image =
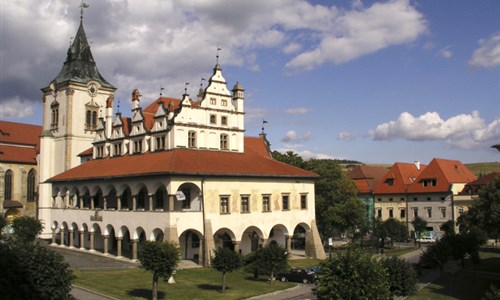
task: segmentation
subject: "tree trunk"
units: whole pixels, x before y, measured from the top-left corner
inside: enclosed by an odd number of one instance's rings
[[[270,284],[273,284],[274,278],[274,271],[271,271]]]
[[[153,277],[152,295],[152,298],[153,300],[157,300],[158,288],[158,274],[154,272]]]
[[[222,293],[226,292],[225,291],[225,277],[226,273],[224,271],[222,274]]]

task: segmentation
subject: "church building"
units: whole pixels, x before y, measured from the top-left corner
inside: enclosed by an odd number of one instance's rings
[[[290,250],[300,244],[308,257],[325,258],[325,253],[316,227],[314,182],[319,175],[286,164],[273,159],[265,134],[253,137],[245,137],[244,87],[237,81],[229,91],[220,64],[216,64],[206,87],[193,99],[185,92],[181,99],[161,97],[147,106],[141,106],[141,95],[137,87],[130,87],[132,108],[130,117],[114,112],[114,95],[116,88],[99,73],[91,52],[81,19],[77,34],[68,50],[66,60],[59,74],[43,90],[43,121],[40,151],[39,217],[45,225],[43,237],[52,238],[52,244],[89,251],[99,251],[106,255],[136,259],[138,242],[146,240],[169,240],[179,243],[182,257],[207,266],[214,249],[225,247],[247,254],[271,243],[276,243]]]

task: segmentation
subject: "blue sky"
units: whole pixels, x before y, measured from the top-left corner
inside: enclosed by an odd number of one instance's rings
[[[120,99],[120,111],[127,115],[130,108],[130,94],[136,87],[142,92],[142,106],[158,98],[161,86],[165,95],[181,98],[185,82],[190,82],[189,91],[194,98],[202,78],[209,78],[215,64],[216,49],[220,46],[220,61],[229,89],[238,81],[245,87],[246,134],[253,137],[261,132],[262,120],[266,120],[265,129],[273,150],[297,152],[304,157],[355,159],[366,163],[420,162],[427,163],[434,157],[456,159],[467,162],[499,161],[500,153],[489,146],[500,143],[500,0],[442,0],[344,1],[254,0],[116,1],[88,0],[84,15],[84,25],[100,74],[118,88],[115,99]],[[41,88],[47,86],[62,67],[71,38],[75,35],[80,18],[79,1],[0,1],[0,90],[0,116],[2,120],[41,124]]]

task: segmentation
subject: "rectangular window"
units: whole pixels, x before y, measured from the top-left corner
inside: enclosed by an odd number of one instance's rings
[[[301,194],[300,202],[301,208],[302,209],[307,209],[307,195],[305,194]]]
[[[227,100],[223,99],[221,101],[221,105],[223,106],[227,106]]]
[[[139,140],[135,141],[134,142],[134,153],[141,153],[142,151],[142,142]]]
[[[220,213],[223,214],[229,214],[229,196],[221,196],[220,199]]]
[[[405,209],[401,209],[400,212],[400,218],[402,219],[406,218],[406,210]]]
[[[227,125],[227,117],[226,116],[222,116],[221,119],[221,125]]]
[[[156,151],[163,150],[165,146],[165,137],[163,136],[159,137],[156,137]]]
[[[383,200],[380,198],[378,198],[377,201],[379,201],[379,202]]]
[[[413,198],[414,201],[418,201],[418,198],[416,197]]]
[[[195,148],[196,146],[196,132],[194,131],[189,131],[188,134],[188,147],[191,148]]]
[[[431,201],[431,197],[427,197],[427,201]]]
[[[289,210],[289,195],[282,195],[282,209],[285,210]]]
[[[388,198],[390,199],[388,200],[392,202],[393,200],[393,198]]]
[[[244,195],[246,196],[241,196],[241,212],[244,213],[248,213],[250,212],[249,207],[249,196]]]
[[[216,124],[216,115],[210,115],[210,123],[212,124]]]
[[[401,201],[405,201],[405,198],[401,197],[400,200]]]
[[[382,217],[382,210],[381,209],[377,209],[377,218],[381,219]]]
[[[430,207],[426,207],[428,208],[425,208],[427,213],[427,217],[430,218],[432,218],[432,208]]]
[[[394,217],[393,210],[392,208],[389,208],[389,218],[393,218]]]
[[[220,149],[223,150],[227,150],[229,149],[228,144],[228,135],[226,134],[221,134],[220,137]]]
[[[414,217],[418,217],[418,208],[416,207],[414,207],[413,210]]]
[[[459,207],[458,210],[459,215],[462,215],[464,212],[464,208],[463,207]]]
[[[210,104],[212,105],[216,105],[216,98],[210,98]]]
[[[441,216],[442,218],[446,218],[446,207],[440,207]]]
[[[268,195],[263,195],[262,197],[263,209],[261,209],[265,212],[269,212],[271,211],[270,206],[270,196]]]
[[[121,155],[121,143],[116,143],[118,144],[114,144],[114,155],[119,156],[117,155]]]

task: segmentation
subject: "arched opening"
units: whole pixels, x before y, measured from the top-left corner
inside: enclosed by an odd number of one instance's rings
[[[200,195],[201,193],[199,188],[195,184],[189,183],[184,183],[178,188],[176,195],[176,200],[174,204],[175,211],[201,211],[201,199]]]
[[[200,259],[202,255],[202,247],[201,240],[202,236],[201,233],[193,230],[188,230],[183,232],[179,238],[179,240],[181,251],[181,255],[182,259],[187,260],[191,260],[196,263],[200,263]]]
[[[293,250],[305,250],[305,249],[306,229],[300,225],[297,225],[294,230],[291,246]]]
[[[162,188],[158,188],[155,194],[154,199],[154,209],[157,210],[162,210],[164,209],[165,197],[165,193]]]
[[[131,193],[130,188],[126,187],[128,188],[122,193],[120,201],[121,201],[121,209],[124,210],[132,210],[132,206]]]
[[[143,210],[146,208],[146,204],[148,201],[148,192],[145,186],[139,192],[137,196],[136,203],[136,208],[139,210]]]
[[[94,209],[103,209],[104,205],[104,201],[102,191],[99,189],[93,199],[93,205]]]
[[[107,199],[107,209],[116,210],[117,208],[116,190],[113,188],[109,193]]]

